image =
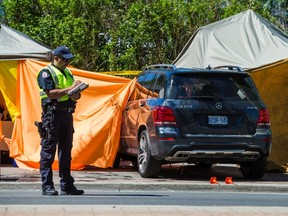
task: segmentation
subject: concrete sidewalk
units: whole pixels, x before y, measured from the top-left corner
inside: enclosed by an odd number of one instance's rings
[[[246,216],[287,216],[288,207],[246,207],[240,206],[236,207],[230,206],[223,206],[219,207],[215,206],[159,206],[127,206],[115,205],[111,206],[107,205],[95,205],[75,206],[67,205],[63,206],[55,205],[44,206],[46,205],[32,206],[27,205],[23,206],[17,206],[12,205],[7,207],[0,206],[0,216],[49,216],[53,215],[62,216],[166,216],[170,215],[177,216],[189,216],[193,215],[202,216]]]
[[[254,181],[244,179],[238,168],[234,166],[222,165],[214,166],[209,170],[197,169],[193,166],[184,166],[178,165],[168,166],[164,166],[163,171],[158,178],[142,178],[137,172],[135,168],[124,163],[119,169],[104,169],[92,167],[77,171],[72,171],[72,176],[74,177],[76,186],[82,189],[96,190],[101,191],[160,191],[164,190],[177,191],[197,190],[246,191],[288,192],[288,173],[266,173],[264,177],[260,180]],[[10,166],[0,167],[0,187],[7,189],[22,189],[41,188],[41,180],[39,170],[28,170]],[[59,187],[59,180],[58,171],[54,171],[53,176],[56,187]],[[210,177],[217,177],[218,184],[210,184]],[[227,176],[232,178],[233,184],[226,184],[225,180]]]

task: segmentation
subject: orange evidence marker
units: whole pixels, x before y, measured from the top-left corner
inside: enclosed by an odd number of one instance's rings
[[[217,178],[215,177],[211,177],[210,180],[210,184],[218,184]]]
[[[234,184],[234,181],[233,183],[232,177],[226,177],[225,182],[227,184]]]

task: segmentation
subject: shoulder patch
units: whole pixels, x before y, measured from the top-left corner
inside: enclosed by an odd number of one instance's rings
[[[43,72],[42,74],[42,78],[47,78],[48,77],[48,73],[47,72]]]

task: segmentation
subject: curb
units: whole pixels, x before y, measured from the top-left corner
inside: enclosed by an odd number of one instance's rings
[[[85,190],[104,191],[112,191],[116,192],[125,191],[183,191],[214,191],[219,192],[223,191],[228,192],[267,192],[288,193],[288,185],[257,184],[252,185],[236,184],[223,185],[217,184],[218,185],[190,183],[192,184],[158,183],[150,183],[148,184],[138,183],[91,183],[93,182],[85,183],[81,182],[77,183],[77,181],[75,184],[77,188],[80,188]],[[20,189],[29,190],[41,190],[41,182],[26,183],[28,182],[19,184],[14,182],[1,182],[0,185],[1,190],[22,190]],[[56,183],[54,187],[59,188],[59,184]]]

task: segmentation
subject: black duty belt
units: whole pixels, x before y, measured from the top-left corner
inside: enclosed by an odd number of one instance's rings
[[[75,107],[68,107],[56,106],[52,106],[53,108],[53,110],[64,112],[73,113],[75,111]]]

